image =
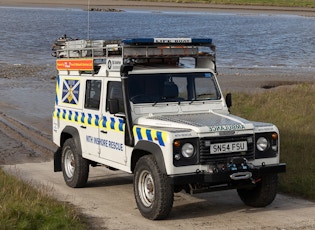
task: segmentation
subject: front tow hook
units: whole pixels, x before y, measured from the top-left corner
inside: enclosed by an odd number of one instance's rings
[[[252,173],[250,172],[236,172],[238,173],[234,173],[230,175],[230,178],[233,180],[241,180],[250,179],[252,177]]]

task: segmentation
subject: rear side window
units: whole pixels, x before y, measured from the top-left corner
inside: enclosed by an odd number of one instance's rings
[[[117,99],[119,104],[119,112],[124,113],[123,95],[122,92],[122,86],[121,82],[113,81],[109,82],[108,81],[107,97],[107,101],[108,103],[110,99]],[[106,109],[109,110],[109,104],[107,103]]]
[[[85,103],[85,105],[84,107],[88,109],[92,109],[99,110],[101,91],[101,80],[87,80],[86,83]]]

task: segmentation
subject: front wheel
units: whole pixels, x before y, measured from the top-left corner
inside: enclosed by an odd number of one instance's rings
[[[268,174],[270,175],[266,175],[262,176],[261,181],[259,181],[253,189],[238,189],[237,191],[239,196],[244,203],[245,204],[252,207],[264,207],[272,203],[276,196],[278,188],[278,175],[276,174]]]
[[[169,214],[171,210],[173,205],[174,191],[173,186],[169,183],[166,175],[160,171],[160,170],[155,159],[152,155],[147,155],[141,158],[140,158],[136,165],[134,175],[134,192],[137,206],[141,214],[146,218],[154,220],[161,219],[165,219]]]
[[[77,188],[85,186],[87,182],[89,173],[89,161],[83,158],[77,149],[73,139],[71,138],[66,140],[63,146],[62,151],[62,170],[64,179],[66,183],[69,187]]]

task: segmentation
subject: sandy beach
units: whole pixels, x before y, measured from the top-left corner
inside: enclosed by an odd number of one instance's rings
[[[82,9],[95,8],[106,9],[110,8],[121,9],[159,10],[175,11],[192,11],[215,12],[243,12],[271,14],[292,14],[297,15],[315,17],[315,9],[310,8],[290,7],[280,7],[258,6],[251,6],[229,5],[212,4],[192,3],[147,2],[145,1],[119,0],[57,0],[53,1],[47,0],[0,0],[0,6],[10,6],[33,7],[45,7],[68,8],[78,8]]]

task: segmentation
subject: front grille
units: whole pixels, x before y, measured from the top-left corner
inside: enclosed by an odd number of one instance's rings
[[[247,159],[248,160],[253,160],[255,156],[254,155],[254,136],[252,135],[244,135],[240,136],[235,136],[208,138],[201,138],[200,141],[200,155],[199,160],[201,164],[218,163],[227,163],[228,160],[235,157],[242,157]],[[214,154],[210,154],[210,146],[205,146],[205,142],[209,142],[210,140],[210,144],[214,144],[231,142],[247,141],[247,152],[234,152],[228,153]],[[246,140],[251,137],[252,141],[251,143]]]

